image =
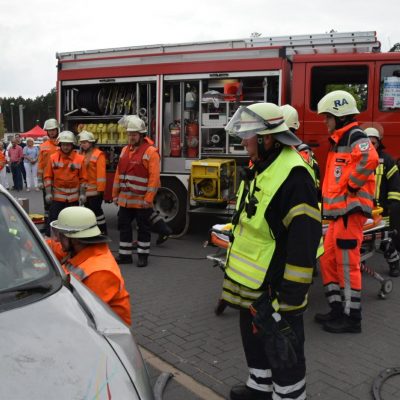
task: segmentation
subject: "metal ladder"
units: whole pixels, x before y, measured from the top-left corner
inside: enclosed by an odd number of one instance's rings
[[[380,43],[377,39],[375,31],[367,31],[363,32],[346,32],[342,33],[334,32],[323,34],[299,35],[271,37],[253,37],[245,41],[249,47],[264,47],[271,46],[286,47],[286,55],[307,54],[330,54],[338,52],[378,52],[380,49]]]
[[[105,57],[132,56],[137,55],[143,56],[157,54],[167,55],[171,53],[205,51],[228,49],[234,50],[236,49],[266,47],[284,47],[286,51],[286,55],[322,53],[327,54],[338,52],[377,52],[380,48],[380,43],[376,37],[376,32],[372,31],[365,32],[331,33],[324,34],[302,35],[270,37],[259,37],[242,39],[198,42],[192,42],[172,44],[164,44],[115,48],[72,52],[60,53],[56,54],[57,59],[61,61],[69,60],[73,61],[80,60],[85,60],[90,61],[92,58]]]

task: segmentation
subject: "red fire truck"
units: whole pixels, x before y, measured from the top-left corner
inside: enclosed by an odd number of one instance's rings
[[[117,122],[123,115],[138,114],[147,124],[149,134],[161,154],[162,186],[157,195],[155,206],[177,234],[184,232],[188,224],[188,212],[215,210],[209,205],[217,205],[221,210],[235,196],[236,166],[247,163],[246,152],[238,141],[226,134],[224,127],[239,106],[264,101],[280,104],[290,103],[298,110],[301,124],[298,134],[302,140],[312,146],[323,169],[328,147],[327,132],[322,118],[316,114],[317,103],[327,92],[337,89],[349,90],[356,97],[360,111],[359,120],[363,126],[375,126],[383,133],[388,150],[396,158],[400,158],[400,53],[382,53],[375,32],[362,32],[336,33],[249,39],[118,48],[64,53],[58,53],[57,116],[65,128],[78,133],[83,129],[91,130],[108,156],[108,197],[120,150],[126,143],[126,133]]]

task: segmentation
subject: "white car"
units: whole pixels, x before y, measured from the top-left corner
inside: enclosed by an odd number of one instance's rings
[[[0,399],[12,400],[77,399],[153,399],[153,391],[150,385],[146,368],[129,328],[113,311],[82,284],[72,277],[66,275],[42,238],[39,232],[18,203],[0,185],[0,394]]]

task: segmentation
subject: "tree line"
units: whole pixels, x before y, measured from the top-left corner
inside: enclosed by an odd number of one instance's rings
[[[56,90],[54,87],[47,95],[37,96],[35,99],[19,97],[12,97],[0,98],[1,113],[0,114],[0,138],[3,138],[5,133],[11,133],[14,127],[14,133],[22,132],[19,113],[20,105],[23,105],[23,131],[25,132],[31,129],[36,125],[43,126],[45,120],[51,118],[55,118],[56,108]]]

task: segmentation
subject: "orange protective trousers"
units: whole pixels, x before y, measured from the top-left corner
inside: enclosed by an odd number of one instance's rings
[[[320,257],[321,274],[326,296],[329,304],[332,308],[337,310],[341,309],[346,315],[356,319],[361,319],[361,288],[360,249],[363,238],[363,228],[366,218],[362,213],[356,213],[340,217],[335,220],[330,222],[324,241],[324,254]]]

